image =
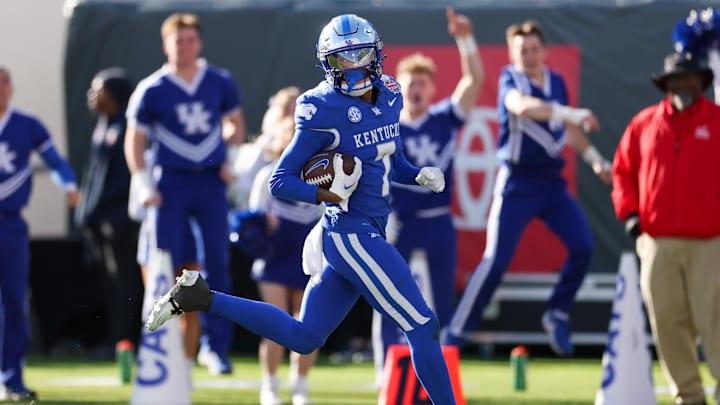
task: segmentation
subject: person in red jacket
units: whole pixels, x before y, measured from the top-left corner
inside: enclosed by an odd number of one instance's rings
[[[665,58],[664,73],[652,76],[652,82],[667,95],[662,101],[641,111],[631,121],[621,139],[614,158],[612,199],[617,217],[625,223],[628,234],[636,239],[636,250],[641,262],[641,289],[663,371],[677,404],[706,404],[700,372],[696,340],[700,336],[707,364],[715,380],[720,380],[720,275],[717,265],[720,260],[720,107],[705,97],[704,92],[712,83],[713,73],[704,63],[690,54],[674,53]],[[720,384],[714,396],[720,402]]]

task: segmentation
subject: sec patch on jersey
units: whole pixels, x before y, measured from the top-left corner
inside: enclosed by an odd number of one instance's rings
[[[321,188],[329,189],[335,176],[335,172],[333,164],[334,157],[338,154],[342,156],[343,162],[343,171],[347,174],[351,174],[355,167],[355,163],[354,158],[350,155],[338,152],[329,151],[316,154],[309,159],[304,166],[301,173],[301,177],[307,184],[316,185]]]

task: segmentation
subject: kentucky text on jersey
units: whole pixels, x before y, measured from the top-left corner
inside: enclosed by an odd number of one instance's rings
[[[395,124],[386,125],[367,131],[353,135],[356,147],[360,147],[384,142],[388,140],[400,136],[400,123],[393,123]]]

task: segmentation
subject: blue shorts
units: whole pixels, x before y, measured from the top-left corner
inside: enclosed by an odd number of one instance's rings
[[[303,224],[292,221],[281,219],[278,227],[269,241],[271,244],[270,255],[262,262],[257,261],[253,268],[252,278],[256,281],[271,282],[295,289],[304,289],[309,277],[302,270],[302,252],[305,239],[315,223]]]

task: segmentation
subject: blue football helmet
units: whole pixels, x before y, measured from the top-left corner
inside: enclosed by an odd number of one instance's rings
[[[370,22],[363,18],[353,14],[344,14],[333,18],[322,30],[317,43],[317,57],[321,64],[328,82],[345,94],[353,96],[359,96],[371,89],[373,80],[380,78],[382,74],[382,53],[383,43],[381,37]]]

